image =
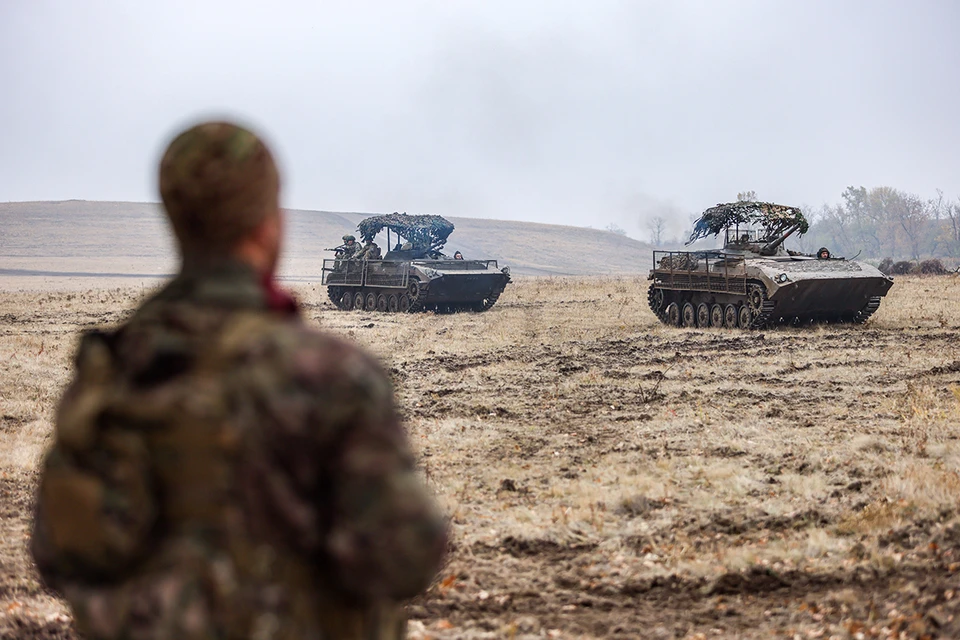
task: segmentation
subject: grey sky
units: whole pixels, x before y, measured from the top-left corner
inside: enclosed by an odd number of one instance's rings
[[[749,1],[653,2],[628,1],[404,2],[187,2],[0,0],[0,201],[50,199],[156,201],[153,170],[168,137],[182,125],[210,115],[239,117],[270,137],[286,170],[285,205],[305,209],[424,212],[598,226],[614,222],[642,238],[641,215],[669,211],[685,227],[688,215],[753,188],[763,198],[793,204],[835,202],[846,185],[889,185],[930,197],[936,188],[960,196],[960,82],[960,2]]]

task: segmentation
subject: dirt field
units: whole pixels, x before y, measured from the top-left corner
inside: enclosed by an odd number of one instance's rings
[[[960,637],[960,278],[900,278],[869,325],[751,332],[682,330],[662,327],[647,308],[645,279],[525,279],[510,287],[490,313],[449,316],[336,312],[319,286],[298,288],[308,322],[351,337],[381,355],[392,375],[426,477],[452,515],[454,539],[448,563],[430,592],[410,605],[412,638],[633,637],[660,638],[883,638]],[[71,290],[0,293],[0,637],[73,637],[66,608],[41,590],[25,552],[37,460],[49,441],[52,413],[79,329],[119,321],[144,292],[142,287]]]

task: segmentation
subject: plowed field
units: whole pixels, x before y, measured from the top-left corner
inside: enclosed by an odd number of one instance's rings
[[[486,314],[402,315],[336,311],[320,286],[298,288],[308,322],[354,339],[379,355],[392,375],[423,473],[452,517],[454,535],[448,563],[428,593],[409,605],[412,637],[447,638],[553,637],[786,638],[960,637],[960,278],[900,278],[869,324],[760,331],[675,329],[661,326],[647,307],[645,279],[524,279],[509,287],[497,306]],[[68,610],[40,587],[26,552],[37,460],[49,442],[52,416],[79,329],[120,322],[144,292],[142,288],[91,288],[0,293],[0,637],[73,637]]]

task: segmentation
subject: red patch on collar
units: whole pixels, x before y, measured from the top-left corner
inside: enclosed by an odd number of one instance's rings
[[[291,294],[277,286],[276,282],[271,275],[267,275],[263,280],[261,284],[265,295],[267,305],[270,310],[278,312],[285,315],[297,315],[299,311],[298,303]]]

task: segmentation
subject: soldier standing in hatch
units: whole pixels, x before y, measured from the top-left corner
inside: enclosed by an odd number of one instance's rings
[[[268,149],[254,134],[229,123],[206,123],[185,131],[170,144],[160,165],[160,192],[182,255],[182,271],[117,330],[86,333],[77,352],[75,377],[64,395],[56,419],[56,442],[43,463],[31,549],[43,579],[71,604],[77,631],[87,638],[277,638],[404,638],[405,619],[398,602],[425,589],[438,568],[445,544],[445,524],[418,479],[386,375],[370,356],[341,340],[310,330],[300,322],[295,302],[273,284],[282,230],[278,172]]]

